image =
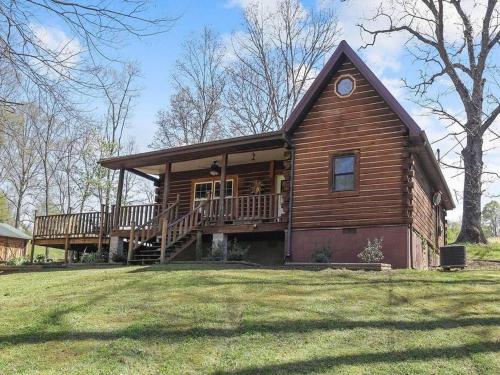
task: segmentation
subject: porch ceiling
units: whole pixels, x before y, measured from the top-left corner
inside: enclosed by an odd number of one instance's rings
[[[275,160],[284,160],[286,149],[284,148],[278,148],[274,149],[228,154],[228,166],[257,163]],[[178,172],[204,169],[208,170],[213,162],[217,161],[220,166],[221,160],[221,156],[212,156],[186,161],[176,162],[172,163],[172,172]],[[164,173],[165,167],[164,163],[155,165],[137,168],[135,169],[148,174],[158,175]]]

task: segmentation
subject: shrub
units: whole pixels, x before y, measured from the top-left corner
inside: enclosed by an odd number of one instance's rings
[[[45,255],[41,254],[39,254],[35,257],[34,262],[35,263],[48,263],[53,262],[53,259],[49,258],[45,258]]]
[[[15,266],[19,266],[27,264],[31,263],[29,262],[31,261],[27,258],[23,257],[17,257],[19,258],[14,258],[10,259],[5,263],[8,265]]]
[[[98,258],[97,253],[93,252],[93,253],[83,253],[80,259],[80,263],[88,263],[88,264],[92,263],[96,263],[98,260]]]
[[[361,253],[358,254],[358,257],[367,263],[379,262],[383,260],[384,256],[382,252],[382,246],[383,238],[377,239],[379,238],[374,238],[373,241],[367,240],[367,244]]]
[[[112,256],[112,261],[116,263],[121,263],[125,264],[127,261],[127,257],[121,254],[116,254],[115,252]]]
[[[331,249],[327,246],[321,246],[323,247],[316,248],[313,252],[312,257],[312,261],[318,263],[329,263],[332,253]]]
[[[246,259],[250,246],[243,246],[239,243],[238,242],[236,238],[234,238],[230,245],[229,249],[228,250],[228,260],[233,261],[241,261]]]

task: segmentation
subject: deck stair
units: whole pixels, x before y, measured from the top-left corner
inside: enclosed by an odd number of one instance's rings
[[[129,245],[128,264],[148,264],[165,263],[170,261],[193,244],[196,240],[203,224],[203,211],[205,204],[203,203],[198,207],[181,217],[177,219],[172,220],[172,214],[166,210],[155,217],[150,222],[138,227],[131,229],[131,234],[129,240]],[[162,244],[164,244],[164,253],[162,257]]]

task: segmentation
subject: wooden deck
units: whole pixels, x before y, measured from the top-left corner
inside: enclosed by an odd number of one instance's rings
[[[118,211],[114,206],[107,208],[103,206],[100,211],[66,214],[39,216],[35,216],[34,235],[34,244],[38,245],[65,248],[74,245],[92,245],[96,247],[108,246],[110,237],[115,236],[123,238],[129,238],[132,228],[150,233],[156,230],[155,235],[161,236],[161,224],[159,218],[162,213],[161,206],[156,204],[122,206]],[[223,233],[239,233],[281,231],[285,230],[287,221],[281,211],[280,205],[281,199],[280,194],[260,194],[225,198],[222,213],[219,199],[210,199],[203,204],[203,209],[199,208],[199,214],[195,215],[204,234]],[[170,213],[169,222],[188,227],[194,219],[186,215],[180,217],[176,208]]]

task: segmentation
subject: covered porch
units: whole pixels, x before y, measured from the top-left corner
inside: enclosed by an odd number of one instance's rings
[[[276,132],[150,152],[102,160],[101,164],[105,167],[119,171],[116,204],[110,207],[102,206],[100,211],[64,215],[36,216],[35,221],[34,242],[40,245],[53,246],[68,249],[80,246],[94,246],[98,251],[107,246],[112,254],[125,250],[130,263],[146,248],[154,255],[147,260],[169,261],[168,250],[177,253],[196,242],[196,237],[207,236],[223,240],[229,234],[267,232],[285,232],[288,227],[289,184],[290,176],[290,149],[281,132]],[[151,181],[155,187],[155,202],[150,204],[122,205],[124,177],[126,173],[133,173]]]

